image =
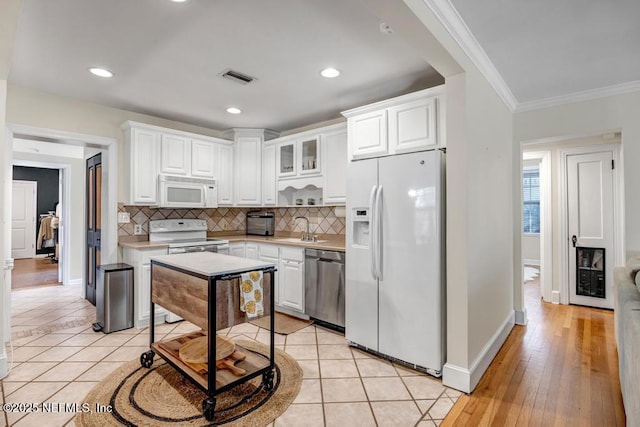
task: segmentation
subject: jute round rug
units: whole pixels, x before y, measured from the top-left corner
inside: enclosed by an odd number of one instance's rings
[[[302,370],[296,361],[281,350],[275,349],[276,370],[273,390],[267,391],[261,386],[261,376],[246,382],[216,396],[216,404],[214,420],[210,422],[205,419],[202,413],[202,401],[208,396],[157,355],[150,369],[141,367],[139,360],[134,360],[123,365],[98,384],[84,399],[92,411],[79,414],[75,419],[76,425],[89,427],[100,426],[207,426],[211,425],[256,426],[266,426],[285,411],[298,394],[302,381]],[[268,359],[269,346],[249,341],[236,341],[244,348]],[[95,412],[96,405],[111,405],[111,412]]]

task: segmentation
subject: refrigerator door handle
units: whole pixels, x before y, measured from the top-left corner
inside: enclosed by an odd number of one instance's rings
[[[375,249],[377,245],[376,240],[376,234],[375,197],[377,193],[377,187],[375,184],[371,189],[370,195],[369,208],[370,218],[369,227],[370,243],[369,247],[370,261],[370,271],[373,279],[376,280],[377,279],[376,270],[377,272],[376,260],[376,256]]]
[[[379,280],[382,280],[382,249],[383,245],[382,238],[383,233],[382,226],[383,228],[382,213],[382,205],[383,187],[379,185],[376,195],[375,206],[376,204],[376,232],[376,275]]]

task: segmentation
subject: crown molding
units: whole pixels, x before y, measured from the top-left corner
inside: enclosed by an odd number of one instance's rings
[[[553,97],[521,103],[518,103],[514,112],[516,113],[552,107],[579,102],[603,98],[613,96],[626,94],[640,91],[640,80],[635,81],[579,92]]]
[[[469,58],[484,76],[502,100],[511,111],[514,112],[518,104],[513,94],[494,65],[489,58],[449,0],[423,0],[440,21]]]

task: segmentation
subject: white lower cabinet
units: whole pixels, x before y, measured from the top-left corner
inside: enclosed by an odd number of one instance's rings
[[[304,312],[304,249],[287,248],[281,248],[279,271],[279,305],[302,313]]]
[[[294,315],[304,315],[304,249],[287,246],[249,242],[230,242],[230,255],[256,259],[274,264],[277,269],[275,276],[275,282],[273,287],[276,310],[285,312]]]
[[[258,254],[258,244],[254,242],[246,242],[245,247],[245,258],[257,260],[259,259]]]
[[[125,247],[123,251],[123,262],[134,267],[134,327],[141,328],[148,326],[150,317],[151,277],[151,269],[150,258],[154,256],[163,255],[167,254],[167,248],[139,249]],[[165,323],[165,316],[167,312],[162,306],[155,305],[155,324]]]
[[[245,242],[230,242],[229,245],[229,255],[244,258],[246,257],[245,246]]]

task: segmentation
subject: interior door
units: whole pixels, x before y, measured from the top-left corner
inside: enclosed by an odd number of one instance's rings
[[[95,305],[97,274],[97,270],[100,265],[101,218],[102,200],[101,188],[102,184],[102,176],[101,153],[88,159],[86,169],[87,226],[86,275],[86,299]]]
[[[569,253],[569,303],[574,304],[613,309],[612,291],[614,259],[613,235],[614,229],[613,188],[613,151],[604,151],[595,153],[571,155],[567,156],[568,225],[569,237],[568,245]],[[603,287],[599,292],[598,286]]]
[[[35,257],[36,230],[36,210],[37,182],[33,181],[19,181],[15,180],[12,185],[12,223],[11,246],[13,259],[30,258]]]

